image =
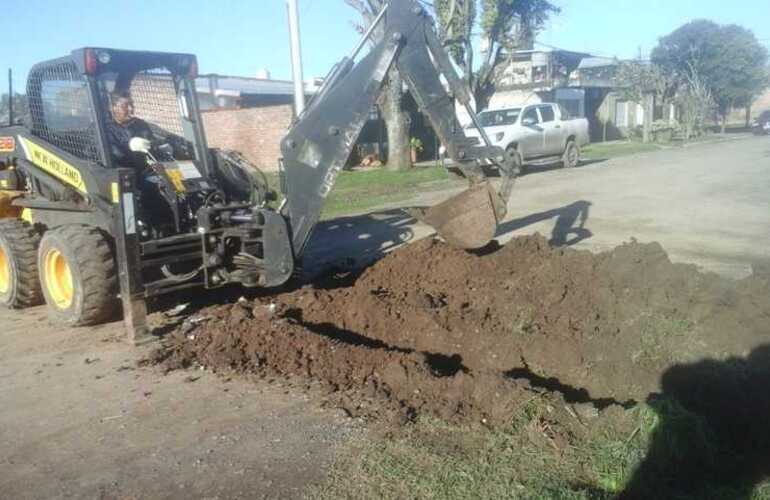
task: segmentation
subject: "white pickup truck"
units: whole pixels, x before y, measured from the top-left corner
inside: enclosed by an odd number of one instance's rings
[[[545,164],[560,161],[564,167],[573,167],[578,165],[580,157],[580,148],[589,142],[589,125],[585,118],[571,118],[561,105],[553,103],[540,103],[526,106],[483,111],[478,115],[481,124],[493,144],[505,149],[507,158],[519,165]],[[476,137],[482,142],[478,130],[471,124],[465,132],[468,137]]]

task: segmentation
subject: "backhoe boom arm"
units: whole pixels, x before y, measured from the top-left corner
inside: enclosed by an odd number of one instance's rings
[[[391,0],[383,18],[379,40],[365,57],[355,65],[352,58],[345,58],[333,69],[322,88],[302,115],[298,118],[281,144],[286,202],[281,210],[290,228],[293,250],[296,257],[301,255],[318,220],[325,200],[347,160],[366,121],[381,92],[384,81],[391,67],[395,64],[420,109],[428,118],[448,153],[473,185],[486,181],[479,162],[498,163],[504,152],[496,146],[476,145],[476,140],[466,137],[456,118],[454,103],[455,98],[465,105],[475,122],[476,118],[469,106],[469,93],[452,66],[434,31],[432,19],[415,0]],[[493,202],[496,219],[505,206],[496,198]],[[442,74],[449,88],[448,93],[441,79]]]

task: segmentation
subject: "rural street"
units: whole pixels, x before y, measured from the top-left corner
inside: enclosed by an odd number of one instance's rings
[[[750,274],[752,263],[770,260],[770,138],[742,136],[733,140],[688,146],[600,161],[590,161],[575,169],[536,167],[518,180],[508,207],[508,216],[499,228],[499,241],[504,242],[514,236],[538,232],[552,239],[553,243],[596,252],[610,249],[633,238],[643,242],[660,242],[674,262],[687,262],[728,277],[741,278]],[[432,228],[419,224],[397,209],[370,215],[326,221],[315,233],[308,258],[327,261],[345,257],[365,259],[397,246],[400,242],[432,234]],[[428,206],[447,198],[450,192],[429,192],[411,202],[415,205]]]
[[[162,373],[135,365],[147,351],[119,343],[120,323],[80,329],[65,329],[49,327],[41,307],[24,312],[0,310],[0,496],[7,498],[214,498],[299,496],[305,486],[321,479],[337,445],[355,431],[353,424],[334,410],[322,410],[315,398],[273,382],[221,379],[205,371]],[[573,170],[539,169],[519,179],[500,236],[502,241],[515,235],[541,232],[557,243],[595,251],[606,250],[634,237],[643,242],[659,241],[675,261],[696,263],[704,269],[739,278],[749,274],[753,263],[769,260],[770,248],[770,139],[745,138],[686,147],[592,163]],[[372,259],[405,241],[431,234],[430,230],[394,208],[374,214],[323,222],[315,233],[305,267],[312,268],[314,263]],[[430,192],[414,202],[425,206],[446,197],[449,192]]]

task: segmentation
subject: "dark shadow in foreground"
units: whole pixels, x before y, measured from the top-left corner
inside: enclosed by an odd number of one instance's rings
[[[661,380],[662,393],[651,396],[648,402],[658,415],[659,421],[654,431],[646,457],[636,470],[626,489],[617,497],[624,500],[639,499],[750,499],[755,486],[770,476],[770,345],[763,345],[752,351],[747,358],[730,358],[723,361],[707,360],[691,364],[674,366],[665,372]]]
[[[515,219],[500,224],[497,231],[498,236],[556,217],[556,221],[549,242],[552,246],[569,246],[591,237],[593,233],[585,227],[589,214],[591,202],[580,200],[565,206]]]

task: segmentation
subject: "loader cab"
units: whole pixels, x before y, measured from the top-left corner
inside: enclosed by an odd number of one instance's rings
[[[27,87],[30,115],[29,127],[32,134],[84,161],[96,163],[108,168],[121,166],[112,155],[105,130],[112,117],[110,110],[110,94],[117,90],[128,92],[132,97],[134,104],[134,116],[148,124],[156,137],[172,145],[174,160],[195,160],[206,174],[209,170],[209,160],[195,92],[194,80],[197,75],[197,61],[194,55],[120,50],[100,48],[84,48],[73,51],[69,56],[34,65],[29,75]]]
[[[197,72],[197,59],[191,54],[144,52],[98,48],[85,48],[73,51],[70,56],[38,64],[30,72],[27,88],[30,116],[29,130],[31,135],[77,159],[80,165],[73,174],[92,187],[82,190],[90,195],[99,193],[103,199],[110,200],[114,197],[105,170],[120,168],[130,169],[136,173],[138,223],[142,224],[142,239],[154,239],[194,230],[194,214],[217,187],[211,180],[210,159],[200,117],[194,82]],[[142,121],[151,132],[153,149],[144,153],[129,151],[130,131],[120,132],[125,141],[116,146],[115,136],[116,124],[112,110],[115,94],[128,95],[133,102],[133,117]],[[58,197],[42,185],[40,191],[49,199]]]

